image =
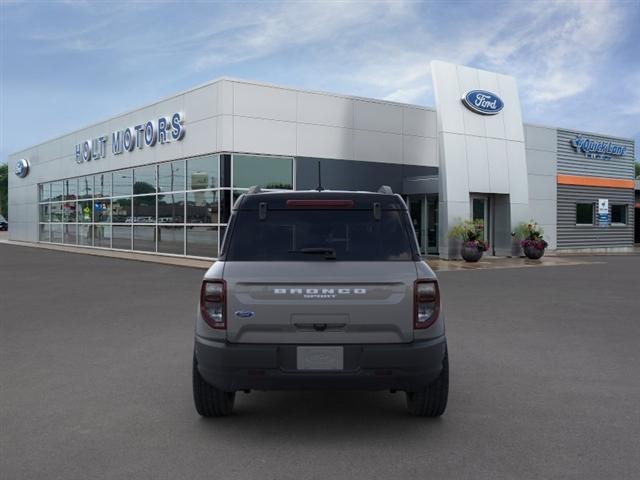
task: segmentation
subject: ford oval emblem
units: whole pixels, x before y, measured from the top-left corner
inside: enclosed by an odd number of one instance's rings
[[[472,90],[467,92],[462,99],[464,105],[471,110],[477,113],[485,115],[494,115],[500,112],[504,106],[504,102],[496,95],[490,92],[482,90]]]
[[[14,171],[15,175],[19,177],[19,178],[23,178],[26,177],[29,173],[30,168],[30,164],[28,160],[24,159],[19,159],[16,163]]]
[[[234,315],[240,318],[250,318],[254,316],[256,314],[252,311],[236,311]]]

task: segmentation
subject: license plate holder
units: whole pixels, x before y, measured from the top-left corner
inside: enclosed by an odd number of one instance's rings
[[[299,346],[297,349],[297,369],[305,371],[339,371],[344,369],[344,348],[341,346]]]

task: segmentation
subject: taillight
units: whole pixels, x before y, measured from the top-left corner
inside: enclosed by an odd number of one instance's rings
[[[414,328],[419,329],[429,328],[438,318],[440,307],[440,296],[438,284],[436,280],[416,280],[414,287]]]
[[[201,315],[208,325],[215,329],[226,329],[225,305],[226,295],[226,286],[224,280],[204,280],[201,287],[200,306]]]

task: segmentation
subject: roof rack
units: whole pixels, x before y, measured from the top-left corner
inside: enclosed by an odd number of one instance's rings
[[[394,193],[393,192],[390,186],[386,185],[381,185],[377,192],[377,193],[386,194],[390,195]]]
[[[248,189],[247,194],[255,194],[262,193],[262,190],[260,186],[259,185],[255,185],[253,186],[252,186]]]

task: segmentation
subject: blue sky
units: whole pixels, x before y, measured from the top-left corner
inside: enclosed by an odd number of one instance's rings
[[[640,144],[640,1],[603,1],[427,2],[405,1],[311,2],[113,1],[20,1],[0,0],[0,71],[1,77],[0,162],[10,153],[221,76],[229,76],[305,88],[434,106],[429,61],[439,59],[513,75],[518,79],[524,119],[528,122],[573,128],[635,138]]]

